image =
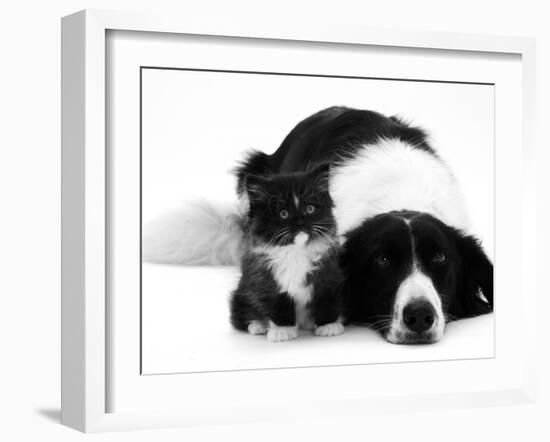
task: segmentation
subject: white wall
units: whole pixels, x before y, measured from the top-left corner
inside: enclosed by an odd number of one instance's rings
[[[59,309],[59,154],[60,16],[86,7],[139,10],[159,10],[163,8],[178,14],[246,14],[252,21],[256,14],[269,16],[275,21],[284,21],[291,15],[302,21],[335,22],[383,27],[534,36],[538,38],[538,119],[541,130],[550,119],[549,91],[550,65],[550,30],[544,1],[525,0],[520,2],[465,0],[459,2],[394,0],[390,2],[346,1],[330,2],[295,0],[273,2],[273,7],[259,1],[105,0],[62,0],[42,1],[21,0],[2,3],[0,21],[2,67],[0,74],[0,191],[2,205],[0,237],[0,340],[2,352],[0,367],[0,438],[4,440],[82,440],[84,436],[57,425],[59,409]],[[464,440],[501,439],[543,440],[548,437],[547,419],[550,401],[548,342],[549,329],[540,327],[540,403],[535,406],[421,413],[367,417],[363,420],[254,426],[102,435],[97,440],[233,440],[293,440],[299,432],[313,433],[320,440],[355,438],[362,440]],[[549,185],[545,164],[549,160],[547,143],[540,143],[541,152],[538,163],[540,186]],[[542,318],[549,305],[541,283],[541,303],[533,312]],[[548,225],[548,205],[541,209],[540,226]],[[546,269],[539,260],[541,276]],[[549,240],[546,234],[539,242]],[[540,261],[545,255],[539,252]]]

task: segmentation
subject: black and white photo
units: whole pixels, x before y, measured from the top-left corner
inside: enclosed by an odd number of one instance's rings
[[[493,310],[493,117],[494,88],[488,84],[401,81],[366,78],[278,75],[272,73],[208,71],[149,67],[142,69],[142,147],[143,367],[168,367],[175,372],[198,366],[208,370],[323,365],[490,356],[494,353]],[[267,342],[297,341],[274,349],[256,336],[244,336],[267,335]],[[180,345],[188,350],[180,354],[173,349]],[[330,336],[331,340],[311,340],[317,336]],[[223,356],[211,350],[223,347]],[[402,348],[415,343],[414,350]]]

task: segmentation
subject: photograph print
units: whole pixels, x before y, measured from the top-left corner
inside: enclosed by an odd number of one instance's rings
[[[490,84],[405,80],[282,73],[183,69],[150,66],[141,68],[141,214],[142,218],[141,353],[143,373],[176,373],[494,358],[493,272],[494,242],[494,86]]]

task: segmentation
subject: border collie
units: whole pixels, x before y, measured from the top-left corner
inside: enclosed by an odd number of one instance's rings
[[[476,238],[470,234],[464,201],[456,180],[448,167],[431,147],[423,130],[409,125],[397,117],[387,117],[377,112],[332,106],[315,114],[298,123],[272,155],[252,152],[237,170],[239,205],[222,208],[209,203],[198,203],[177,214],[152,225],[144,232],[143,253],[148,261],[189,264],[234,264],[239,262],[242,246],[242,218],[249,205],[242,185],[247,174],[271,174],[307,171],[324,163],[331,166],[329,184],[340,241],[343,245],[342,265],[345,270],[346,318],[348,322],[364,323],[379,331],[390,342],[407,344],[436,342],[442,337],[448,321],[492,312],[493,303],[493,266]]]

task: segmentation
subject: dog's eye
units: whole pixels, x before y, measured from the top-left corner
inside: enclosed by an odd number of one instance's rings
[[[432,259],[432,262],[436,264],[442,264],[446,262],[447,260],[447,258],[445,254],[441,252],[435,254]]]
[[[306,214],[312,214],[314,213],[316,209],[315,206],[310,204],[311,205],[307,205],[305,209]]]
[[[390,260],[387,256],[381,255],[376,258],[376,264],[380,267],[385,267],[389,265],[390,264]]]
[[[289,212],[286,210],[281,210],[279,213],[280,218],[283,219],[287,219],[289,216]]]

